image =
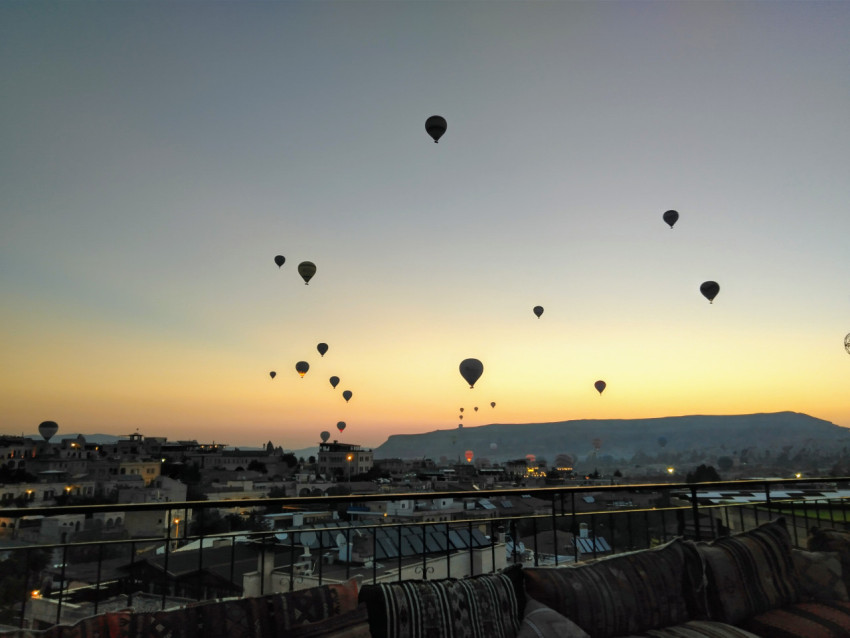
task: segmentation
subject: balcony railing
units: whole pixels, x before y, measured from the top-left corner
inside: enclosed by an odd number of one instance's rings
[[[0,609],[0,624],[42,627],[117,608],[163,609],[213,598],[260,595],[358,578],[363,582],[458,577],[496,571],[510,563],[560,565],[614,553],[650,547],[680,535],[702,541],[749,529],[780,515],[785,516],[794,544],[803,548],[810,527],[845,528],[850,494],[850,478],[735,481],[693,484],[594,485],[450,492],[431,492],[100,505],[0,509],[1,550],[19,582],[21,598]],[[260,507],[265,514],[258,529],[211,532],[207,523],[235,507],[246,513]],[[112,527],[94,525],[94,521],[112,521]],[[52,533],[54,542],[42,542]]]

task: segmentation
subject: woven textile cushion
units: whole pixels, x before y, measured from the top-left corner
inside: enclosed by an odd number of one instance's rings
[[[523,619],[516,638],[590,638],[589,634],[565,617],[534,599],[528,598],[526,604]]]
[[[828,529],[811,528],[809,533],[808,542],[808,549],[815,551],[830,551],[838,553],[841,561],[843,578],[846,588],[850,593],[850,532]]]
[[[801,603],[784,608],[769,611],[748,620],[743,626],[754,633],[769,638],[847,638],[850,634],[850,602],[835,601],[830,603]]]
[[[56,625],[44,630],[37,630],[21,629],[8,632],[2,632],[2,637],[27,638],[118,638],[127,635],[126,630],[131,614],[128,610],[101,614],[82,619],[73,625]]]
[[[520,611],[525,604],[521,592],[521,570],[508,568],[502,572],[460,579],[432,580],[411,580],[362,586],[360,600],[367,605],[372,638],[422,638],[426,637],[455,638],[515,638],[520,622]]]
[[[802,550],[794,548],[792,552],[792,557],[798,576],[801,600],[812,602],[822,602],[835,600],[848,601],[848,594],[846,586],[842,578],[842,567],[838,552],[818,552]]]
[[[656,548],[621,554],[569,566],[549,568],[527,568],[523,570],[527,595],[570,619],[595,638],[602,638],[635,634],[648,630],[686,622],[689,617],[683,590],[685,581],[685,551],[683,542],[678,538]]]
[[[706,543],[697,543],[696,548],[705,561],[707,569],[709,602],[712,619],[737,625],[752,616],[797,602],[799,598],[797,575],[791,556],[791,540],[783,519],[779,518],[752,530]]]
[[[274,638],[288,636],[290,629],[353,611],[357,608],[358,584],[353,579],[346,583],[326,585],[279,594],[206,603],[176,610],[132,614],[129,635],[148,638],[262,638]]]

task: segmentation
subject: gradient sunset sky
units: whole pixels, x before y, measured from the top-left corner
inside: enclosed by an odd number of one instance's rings
[[[390,435],[498,423],[798,411],[850,428],[850,357],[843,347],[850,314],[850,2],[40,2],[0,3],[0,294],[0,434],[34,434],[40,421],[56,420],[63,432],[147,435],[244,445],[312,446],[324,429],[343,441],[374,447]],[[485,373],[471,391],[457,367],[468,356],[482,360]],[[446,117],[449,131],[434,145],[423,126],[434,113]],[[706,279],[722,286],[712,305],[698,291]],[[318,267],[307,287],[295,269],[307,259]],[[672,231],[660,218],[667,208],[681,213]],[[312,366],[303,380],[294,369],[299,359]],[[601,397],[592,386],[600,378],[608,383]]]

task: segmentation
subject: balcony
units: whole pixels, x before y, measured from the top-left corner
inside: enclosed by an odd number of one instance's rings
[[[651,547],[678,536],[705,540],[752,528],[781,513],[785,516],[794,544],[803,548],[810,526],[845,529],[850,478],[740,481],[692,484],[596,485],[406,494],[383,494],[214,501],[0,509],[0,551],[15,571],[20,599],[3,607],[1,623],[9,627],[44,628],[113,609],[169,609],[208,599],[254,596],[358,579],[361,583],[458,577],[496,571],[514,562],[534,566],[566,564],[615,553]],[[254,529],[223,531],[209,525],[224,520],[217,511],[233,511],[235,502],[247,518],[258,507],[266,514],[253,516]],[[404,516],[387,515],[400,500],[412,504]]]

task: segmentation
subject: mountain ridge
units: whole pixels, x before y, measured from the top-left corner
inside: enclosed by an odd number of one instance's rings
[[[818,449],[850,444],[850,429],[803,413],[785,412],[730,415],[691,415],[630,419],[585,419],[523,424],[494,424],[438,430],[424,433],[391,435],[387,441],[374,449],[376,459],[389,458],[421,458],[424,452],[433,459],[463,457],[465,450],[472,450],[476,458],[485,457],[493,461],[521,458],[528,454],[543,456],[552,461],[557,454],[570,454],[576,461],[601,456],[629,459],[639,452],[652,455],[661,451],[678,452],[696,450],[720,454],[750,448],[778,451],[785,447]]]

